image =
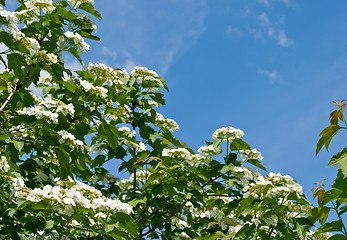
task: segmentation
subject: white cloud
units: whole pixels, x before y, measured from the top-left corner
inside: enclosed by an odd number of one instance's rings
[[[163,2],[162,0],[145,1],[137,0],[130,1],[116,0],[105,0],[101,2],[96,2],[96,8],[99,9],[103,17],[103,24],[98,27],[98,31],[99,35],[103,41],[104,48],[96,53],[92,53],[94,58],[112,60],[112,64],[130,65],[137,64],[151,68],[161,74],[165,73],[177,60],[186,51],[193,46],[199,37],[204,31],[204,20],[207,14],[207,7],[206,0],[199,1],[193,0],[178,1],[174,0],[167,0]]]
[[[266,13],[263,12],[263,13],[258,16],[258,22],[263,32],[265,32],[270,38],[275,40],[279,46],[284,47],[288,47],[294,44],[293,40],[288,38],[286,32],[282,29],[281,29],[277,26],[280,25],[284,24],[285,20],[286,19],[282,16],[279,20],[279,22],[275,23],[271,22],[269,18]]]
[[[286,35],[286,34],[283,30],[279,30],[277,31],[278,35],[276,36],[278,45],[282,46],[283,47],[287,47],[294,44],[293,40],[289,39]]]
[[[281,80],[281,78],[278,74],[277,71],[273,70],[272,71],[266,70],[259,68],[258,67],[257,74],[265,76],[272,82],[270,83],[274,83],[277,82]]]

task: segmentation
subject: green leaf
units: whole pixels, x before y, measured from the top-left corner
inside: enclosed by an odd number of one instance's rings
[[[328,217],[330,212],[330,208],[328,207],[315,207],[317,208],[312,208],[310,214],[310,220],[313,222],[317,222],[315,221],[319,220],[320,224],[324,224]]]
[[[80,54],[77,49],[76,49],[72,47],[71,46],[68,50],[68,52],[72,54],[83,66],[84,64],[80,56]]]
[[[68,6],[68,3],[65,1],[57,1],[52,4],[56,7],[60,7],[65,8]]]
[[[343,224],[342,220],[338,220],[334,221],[331,221],[333,222],[323,224],[322,226],[318,228],[319,231],[324,232],[329,232],[342,231]]]
[[[347,237],[341,234],[336,234],[332,236],[327,240],[347,240]]]
[[[65,81],[61,81],[60,83],[61,83],[65,86],[67,90],[73,93],[76,91],[74,90],[76,90],[74,85],[69,82]]]
[[[91,34],[92,33],[87,30],[80,30],[82,31],[78,31],[78,32],[82,37],[98,41],[100,41],[102,40],[98,37]]]
[[[342,151],[337,154],[333,156],[329,162],[328,166],[332,166],[338,164],[339,164],[339,167],[344,176],[347,176],[347,147],[342,150]]]
[[[4,6],[5,7],[6,7],[5,0],[0,0],[0,4]]]
[[[265,171],[267,171],[265,167],[261,164],[260,160],[256,159],[248,159],[247,162]]]
[[[93,5],[89,3],[82,3],[81,5],[80,3],[79,9],[81,9],[89,13],[98,19],[101,20],[102,18],[101,14],[97,11],[95,10]]]
[[[324,145],[325,145],[327,151],[328,151],[328,147],[331,141],[334,136],[341,128],[339,125],[332,125],[327,127],[318,135],[321,136],[322,136],[318,142],[317,145],[316,151],[316,155],[318,155],[319,152]]]
[[[246,142],[239,138],[237,138],[233,140],[230,145],[230,151],[239,150],[248,150],[252,148],[246,143]]]
[[[0,141],[2,141],[9,138],[10,137],[6,134],[2,134],[1,136],[0,134]]]
[[[224,173],[225,173],[233,169],[235,167],[232,165],[226,165],[222,167],[221,172]]]
[[[24,143],[22,142],[17,141],[13,140],[8,141],[12,143],[13,143],[14,147],[20,152],[24,146]]]
[[[17,77],[21,80],[25,79],[24,78],[23,70],[22,67],[26,68],[27,66],[26,60],[25,60],[24,56],[21,55],[17,53],[14,53],[7,55],[8,62],[8,66],[10,70],[13,70],[16,76]]]
[[[217,149],[222,141],[222,139],[221,138],[217,138],[216,139],[215,138],[213,142],[213,146],[216,150]]]

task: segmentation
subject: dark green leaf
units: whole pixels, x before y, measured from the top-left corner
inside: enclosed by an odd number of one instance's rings
[[[241,139],[239,138],[237,138],[233,140],[230,145],[230,151],[239,150],[248,150],[252,148],[245,142]]]
[[[319,231],[324,232],[329,232],[342,231],[343,224],[342,220],[338,220],[334,221],[331,221],[333,222],[323,224],[322,226],[318,228]]]
[[[332,236],[327,240],[347,240],[347,237],[341,234],[336,234]]]
[[[75,48],[71,47],[68,49],[69,54],[70,52],[83,66],[83,62],[80,56],[80,54]]]
[[[248,159],[247,162],[265,171],[267,171],[265,167],[261,164],[260,160],[256,159]]]

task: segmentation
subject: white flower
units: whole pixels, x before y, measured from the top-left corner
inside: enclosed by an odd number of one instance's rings
[[[10,169],[10,167],[5,156],[1,156],[0,161],[0,172],[2,169],[5,173],[6,172]]]
[[[133,130],[132,132],[129,127],[120,127],[119,129],[118,127],[118,131],[122,132],[128,137],[135,137],[136,132]]]
[[[54,8],[53,1],[51,0],[25,0],[24,3],[26,7],[32,10],[37,13],[40,13],[41,9],[44,12],[50,12],[54,11],[55,7]]]
[[[218,129],[213,133],[212,138],[215,139],[219,137],[222,137],[222,140],[226,142],[230,142],[235,139],[238,138],[240,138],[244,136],[244,132],[242,130],[233,128],[234,127],[224,127]]]
[[[178,148],[176,149],[164,149],[162,152],[162,156],[166,156],[174,158],[176,157],[181,158],[188,159],[186,160],[190,159],[191,155],[191,154],[187,149],[183,148]]]
[[[84,38],[79,34],[68,31],[64,33],[65,37],[67,37],[69,39],[73,40],[73,41],[79,49],[83,52],[85,52],[89,50],[89,44],[87,44],[84,40]]]
[[[261,154],[258,150],[254,149],[250,150],[239,150],[239,157],[245,157],[245,161],[247,161],[249,159],[255,159],[262,160],[263,158]]]

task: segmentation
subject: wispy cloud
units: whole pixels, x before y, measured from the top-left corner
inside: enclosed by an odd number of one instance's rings
[[[207,14],[207,7],[206,0],[199,1],[193,0],[178,1],[174,0],[166,0],[164,4],[161,0],[148,1],[144,2],[139,0],[130,1],[116,0],[104,0],[101,5],[97,7],[103,15],[103,25],[98,28],[98,30],[105,46],[102,50],[97,52],[95,56],[102,60],[106,59],[110,62],[129,66],[133,64],[143,65],[157,71],[162,74],[166,72],[177,60],[186,51],[193,46],[199,37],[204,31],[204,20]]]
[[[262,4],[266,6],[269,6],[270,4],[268,0],[256,0],[257,2]]]
[[[294,44],[293,40],[288,38],[286,32],[282,29],[281,29],[277,26],[283,24],[285,20],[283,16],[281,17],[277,23],[275,23],[271,22],[268,16],[264,11],[263,13],[258,16],[258,21],[261,28],[263,32],[265,32],[270,38],[275,40],[278,45],[282,47],[288,47]]]
[[[265,76],[269,79],[272,84],[274,84],[276,82],[281,81],[281,77],[278,75],[277,71],[273,70],[272,71],[266,70],[259,68],[257,70],[257,74]]]
[[[228,36],[233,37],[241,37],[243,34],[241,30],[237,27],[234,27],[230,25],[228,27],[227,25],[227,29],[226,32]]]
[[[290,0],[273,0],[273,2],[279,2],[283,4],[287,7],[289,7],[291,2]],[[257,0],[255,1],[261,4],[266,6],[267,7],[271,6],[270,5],[270,1],[268,0]]]

